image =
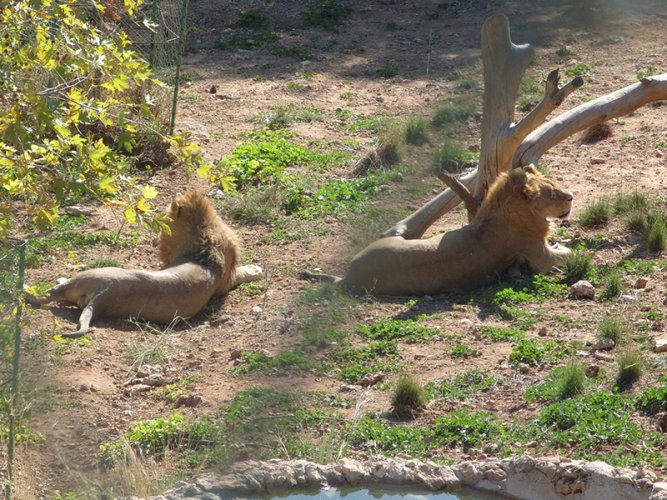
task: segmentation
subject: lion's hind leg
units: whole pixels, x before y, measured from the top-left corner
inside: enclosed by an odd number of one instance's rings
[[[67,338],[78,338],[92,331],[93,329],[90,325],[93,319],[97,316],[104,310],[104,306],[107,301],[112,295],[110,291],[112,287],[108,286],[96,294],[83,308],[78,321],[78,330],[71,332],[62,334],[62,337]]]

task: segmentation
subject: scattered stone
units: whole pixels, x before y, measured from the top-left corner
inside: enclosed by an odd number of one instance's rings
[[[417,360],[422,360],[428,357],[426,356],[428,355],[421,353],[415,353],[414,355],[414,359]]]
[[[233,349],[230,353],[230,360],[234,360],[238,359],[242,357],[243,351],[240,349]]]
[[[619,302],[628,304],[632,304],[637,302],[637,298],[636,297],[632,295],[623,294],[619,296]]]
[[[667,339],[663,338],[664,339],[656,339],[655,342],[655,352],[667,352]]]
[[[605,351],[613,349],[616,345],[613,339],[606,337],[601,338],[591,346],[591,350],[596,351]]]
[[[463,481],[467,484],[474,484],[483,478],[483,473],[475,467],[475,465],[471,462],[463,462],[458,466],[458,470],[463,478]]]
[[[77,216],[88,216],[86,217],[92,216],[95,212],[93,208],[86,207],[75,205],[71,205],[73,206],[68,206],[63,209],[66,214]]]
[[[366,387],[373,386],[384,379],[384,374],[380,373],[374,374],[368,374],[363,377],[359,382],[362,387]]]
[[[202,396],[195,394],[191,394],[189,395],[182,395],[178,397],[174,403],[174,408],[187,407],[192,408],[198,406],[203,400]]]
[[[548,331],[546,327],[547,326],[543,326],[538,332],[538,336],[544,337],[547,336],[548,332]]]
[[[215,94],[217,93],[217,89],[216,85],[212,85],[209,89],[209,93],[211,94]]]
[[[613,361],[614,359],[615,358],[611,355],[600,351],[596,351],[593,353],[593,357],[599,360],[604,361]]]
[[[571,294],[573,298],[578,299],[594,299],[595,295],[595,289],[592,284],[588,281],[584,280],[580,280],[571,286]]]
[[[667,412],[660,412],[655,415],[655,422],[657,430],[664,433],[667,433]]]
[[[648,285],[648,279],[645,277],[639,277],[636,281],[634,287],[636,289],[645,289]]]
[[[144,384],[136,384],[131,387],[127,389],[126,388],[125,394],[129,396],[133,396],[142,393],[150,391],[152,388],[151,386]]]
[[[524,363],[520,363],[522,364],[519,364],[518,369],[521,374],[527,374],[531,373],[532,369],[530,365]]]
[[[262,313],[263,312],[262,308],[258,305],[256,305],[251,308],[251,313],[255,315],[258,315]]]
[[[602,158],[598,158],[596,157],[591,159],[591,164],[602,164],[606,163],[606,159]]]
[[[596,364],[592,364],[587,367],[586,372],[586,376],[589,378],[593,378],[597,377],[600,371],[600,366]]]
[[[356,390],[357,388],[356,386],[348,384],[343,384],[339,387],[339,391],[342,392],[352,392]]]
[[[154,373],[143,379],[143,383],[152,386],[162,386],[166,384],[167,383],[163,375],[158,373]]]

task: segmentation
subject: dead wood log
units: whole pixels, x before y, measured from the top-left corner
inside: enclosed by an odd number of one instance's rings
[[[560,88],[558,70],[552,71],[547,77],[544,96],[541,102],[518,123],[514,124],[514,114],[519,85],[534,52],[530,45],[514,45],[510,39],[509,21],[505,15],[500,14],[489,17],[482,26],[481,43],[484,79],[483,112],[481,138],[480,162],[477,169],[463,176],[459,180],[472,194],[478,204],[482,201],[489,187],[500,173],[505,172],[514,166],[536,164],[541,156],[552,147],[578,131],[628,113],[652,101],[667,99],[667,74],[644,79],[638,83],[576,107],[545,123],[549,114],[562,103],[568,95],[584,84],[579,76]],[[435,221],[460,203],[461,199],[451,188],[447,188],[420,208],[383,233],[383,236],[401,236],[406,239],[419,239]]]

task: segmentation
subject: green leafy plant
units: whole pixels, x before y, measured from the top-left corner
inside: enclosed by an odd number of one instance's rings
[[[501,385],[504,382],[486,370],[470,369],[466,371],[458,374],[450,380],[432,381],[427,383],[425,387],[425,391],[429,399],[442,398],[446,399],[463,400],[479,392],[486,391],[497,385]]]
[[[385,319],[378,322],[367,325],[357,325],[357,331],[365,338],[371,340],[400,340],[408,342],[415,342],[426,341],[441,337],[442,332],[439,328],[422,326],[417,321],[410,319],[403,320]]]
[[[638,80],[640,81],[646,78],[648,78],[656,74],[656,68],[653,66],[649,65],[647,68],[642,70],[638,71],[636,75]]]
[[[537,366],[556,361],[574,353],[574,352],[583,345],[579,342],[574,342],[564,343],[551,340],[543,341],[535,339],[523,338],[517,340],[509,356],[509,361],[514,364],[523,363],[530,365]]]
[[[581,76],[585,75],[591,70],[591,66],[585,63],[578,63],[574,65],[569,66],[564,69],[565,74],[570,77]]]
[[[482,412],[471,413],[466,409],[452,412],[447,416],[436,419],[430,434],[431,439],[436,443],[445,446],[452,447],[456,445],[460,445],[465,449],[477,446],[485,442],[496,438],[504,433],[505,429],[502,423],[496,421],[496,417],[494,413],[481,411]]]
[[[329,30],[334,31],[343,21],[347,17],[353,12],[350,7],[342,5],[334,0],[318,0],[312,4],[308,8],[302,15],[307,25],[314,27],[320,27]]]
[[[398,65],[395,59],[389,59],[384,62],[382,67],[378,70],[378,74],[383,78],[388,79],[395,77],[399,74],[399,70]]]
[[[667,411],[667,384],[663,379],[663,383],[661,386],[645,388],[636,398],[636,407],[645,413],[651,415],[664,411]]]
[[[458,343],[451,347],[449,352],[451,357],[458,358],[468,358],[476,355],[478,353],[474,349],[467,345]]]
[[[337,374],[343,380],[347,382],[357,382],[367,375],[382,372],[387,372],[399,370],[398,357],[399,355],[396,341],[375,341],[367,344],[366,346],[357,348],[343,348],[333,353],[331,357],[332,364],[336,367]]]
[[[427,445],[424,440],[424,434],[420,428],[393,425],[383,421],[376,415],[369,414],[364,416],[348,425],[346,432],[346,441],[354,448],[376,454],[394,455],[401,452],[414,456],[418,456],[426,451]]]
[[[287,351],[280,354],[274,357],[270,357],[262,352],[252,353],[246,352],[242,354],[241,359],[244,363],[235,367],[230,371],[235,375],[245,375],[255,373],[266,373],[274,375],[285,375],[300,371],[308,370],[314,367],[314,362],[299,352]]]
[[[483,326],[482,326],[480,330],[481,333],[484,338],[494,341],[509,341],[524,337],[524,333],[520,329],[514,328],[484,326]]]

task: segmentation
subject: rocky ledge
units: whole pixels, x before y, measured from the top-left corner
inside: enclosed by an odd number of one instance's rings
[[[661,482],[653,472],[645,469],[616,468],[603,462],[590,462],[554,457],[535,458],[525,455],[504,459],[491,459],[463,462],[454,466],[444,466],[428,461],[380,457],[363,460],[343,459],[334,463],[322,465],[303,460],[286,461],[280,460],[238,462],[223,476],[208,473],[197,478],[194,483],[183,483],[151,500],[176,500],[193,498],[209,500],[291,489],[310,489],[331,486],[350,486],[391,485],[412,486],[416,489],[436,491],[440,490],[455,491],[462,488],[496,494],[500,497],[524,499],[559,499],[571,495],[578,499],[633,500],[667,500],[667,482]]]

